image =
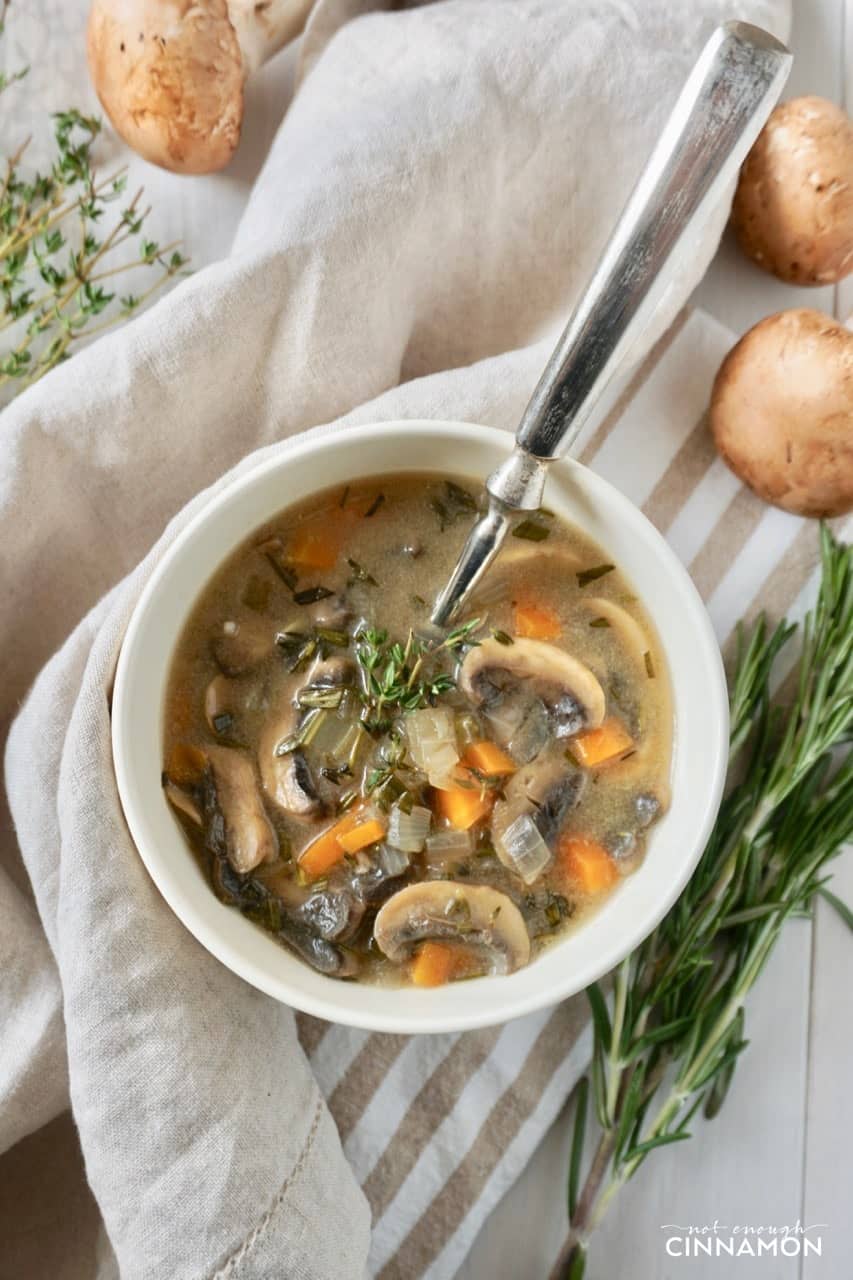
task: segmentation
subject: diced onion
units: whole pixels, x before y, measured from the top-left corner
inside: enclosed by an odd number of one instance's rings
[[[428,833],[431,821],[431,813],[426,807],[414,806],[408,814],[396,806],[390,811],[387,838],[389,844],[407,853],[421,852]]]
[[[499,850],[509,861],[514,869],[528,885],[533,883],[542,873],[551,861],[552,855],[547,845],[529,814],[522,814],[508,827],[496,841]]]
[[[408,869],[409,863],[408,854],[399,848],[393,848],[387,844],[383,844],[376,859],[376,863],[381,869],[385,876],[391,878],[402,874]]]
[[[435,865],[441,865],[458,859],[462,859],[470,855],[472,848],[471,832],[467,830],[446,830],[435,833],[426,839],[426,853],[427,861]]]
[[[444,708],[425,708],[411,713],[404,721],[410,754],[416,766],[428,775],[432,785],[438,785],[450,776],[459,758],[453,713]]]

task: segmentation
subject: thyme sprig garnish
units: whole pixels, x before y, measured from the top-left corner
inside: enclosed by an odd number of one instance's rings
[[[450,631],[442,640],[437,641],[418,635],[410,629],[405,643],[390,641],[387,630],[364,626],[358,630],[354,638],[354,651],[361,670],[366,723],[374,731],[388,725],[390,714],[411,711],[431,705],[455,687],[454,677],[438,665],[442,655],[474,643],[473,635],[482,622],[476,618]]]
[[[724,800],[708,845],[683,895],[655,931],[618,967],[609,1003],[597,983],[587,990],[593,1019],[594,1046],[590,1073],[579,1089],[568,1182],[570,1232],[552,1271],[552,1280],[581,1280],[590,1236],[621,1187],[656,1148],[689,1138],[691,1119],[701,1107],[708,1118],[718,1113],[745,1045],[745,1002],[790,918],[810,913],[817,894],[825,892],[827,865],[853,833],[853,754],[848,750],[833,774],[832,755],[853,737],[853,556],[824,527],[821,532],[822,577],[817,604],[805,621],[794,703],[785,709],[770,705],[770,679],[774,662],[795,631],[785,621],[771,631],[762,618],[747,641],[742,634],[731,698],[730,763],[737,764],[741,778]],[[591,1162],[582,1179],[583,1138],[590,1095],[601,1134]]]
[[[95,170],[91,151],[101,128],[99,120],[72,109],[52,115],[55,153],[47,172],[24,172],[25,140],[6,160],[0,183],[0,334],[0,397],[8,399],[70,356],[74,346],[134,314],[173,278],[183,273],[187,262],[177,242],[162,246],[142,233],[152,209],[142,204],[142,190],[126,199],[126,173],[122,168],[102,179]],[[127,273],[141,274],[146,283],[140,291],[118,292],[117,283]],[[28,73],[26,67],[0,80],[0,93]],[[0,0],[0,32],[2,36],[9,0]]]

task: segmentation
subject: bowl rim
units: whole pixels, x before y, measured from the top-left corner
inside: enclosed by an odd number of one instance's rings
[[[439,438],[486,443],[508,453],[514,438],[505,430],[474,423],[447,420],[405,419],[349,425],[337,431],[318,427],[271,448],[259,461],[216,488],[176,535],[151,572],[130,615],[117,659],[111,710],[112,755],[121,808],[135,848],[161,896],[186,929],[220,962],[257,989],[293,1008],[322,1019],[370,1031],[403,1034],[458,1032],[496,1025],[552,1006],[578,993],[610,971],[656,927],[683,890],[707,842],[723,795],[728,757],[728,693],[722,658],[707,609],[686,569],[661,534],[638,507],[615,486],[575,459],[561,458],[553,465],[583,472],[583,486],[608,504],[608,516],[637,525],[655,546],[659,561],[675,579],[679,594],[687,606],[707,684],[703,691],[703,710],[707,732],[707,786],[701,808],[697,810],[690,851],[664,891],[655,895],[655,905],[626,946],[623,940],[601,947],[596,960],[580,971],[571,968],[564,981],[544,984],[542,989],[519,993],[510,990],[511,978],[483,979],[506,987],[506,998],[493,1007],[449,1013],[408,1012],[401,1026],[400,1010],[366,1012],[348,1007],[346,995],[353,985],[324,977],[330,989],[328,998],[300,990],[283,977],[274,977],[226,941],[171,881],[166,867],[148,843],[145,818],[134,806],[132,770],[128,754],[129,737],[128,696],[137,664],[146,660],[139,638],[152,609],[156,608],[161,585],[191,542],[225,504],[253,486],[267,474],[301,457],[321,455],[343,442],[381,440],[417,430]],[[196,594],[186,605],[186,617],[206,584],[200,582]],[[168,668],[160,674],[158,689],[162,695]],[[253,531],[247,526],[234,548]],[[320,483],[304,497],[329,486]],[[556,942],[547,952],[558,950],[562,942]],[[463,984],[474,991],[478,982]]]

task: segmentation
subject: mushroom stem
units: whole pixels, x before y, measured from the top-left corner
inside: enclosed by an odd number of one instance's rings
[[[243,56],[245,76],[250,76],[276,53],[300,33],[315,0],[268,0],[264,3],[259,3],[255,0],[227,0],[228,16],[237,37]]]

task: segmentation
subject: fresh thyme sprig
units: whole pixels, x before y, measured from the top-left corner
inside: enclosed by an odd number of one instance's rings
[[[581,1280],[591,1235],[621,1187],[656,1148],[690,1137],[689,1123],[700,1106],[708,1118],[719,1112],[744,1046],[745,1001],[770,956],[787,919],[810,913],[816,894],[825,891],[827,864],[853,835],[853,756],[849,751],[832,774],[832,755],[853,737],[853,555],[821,529],[822,579],[817,604],[805,622],[794,704],[785,710],[771,706],[769,692],[772,664],[795,630],[784,622],[771,633],[762,619],[747,642],[742,635],[732,692],[731,763],[737,762],[742,779],[726,796],[709,843],[685,892],[658,928],[618,967],[609,1004],[597,983],[587,990],[593,1017],[594,1046],[590,1076],[579,1089],[568,1182],[569,1234],[552,1271],[552,1280]],[[582,1180],[583,1142],[590,1094],[601,1133],[590,1166]]]
[[[437,668],[436,661],[442,653],[456,651],[464,645],[474,643],[473,634],[482,623],[476,618],[452,630],[440,641],[433,641],[417,635],[410,629],[405,644],[390,641],[386,630],[363,626],[354,637],[355,654],[361,670],[366,722],[373,729],[382,727],[387,721],[389,713],[411,711],[434,704],[438,698],[455,687],[454,678],[447,672]]]
[[[93,168],[92,149],[101,127],[98,120],[70,109],[53,115],[55,154],[48,172],[24,173],[25,140],[6,160],[0,183],[0,335],[0,400],[7,399],[67,358],[82,337],[90,338],[133,314],[187,266],[177,242],[163,246],[141,234],[151,210],[142,204],[142,189],[124,203],[126,175],[123,169],[101,179]],[[140,292],[120,292],[113,286],[128,273],[141,273],[146,282]],[[0,81],[0,92],[27,74],[26,67]],[[9,1],[0,0],[0,36]],[[109,206],[116,203],[116,213],[108,219]],[[128,241],[136,241],[131,253]]]

